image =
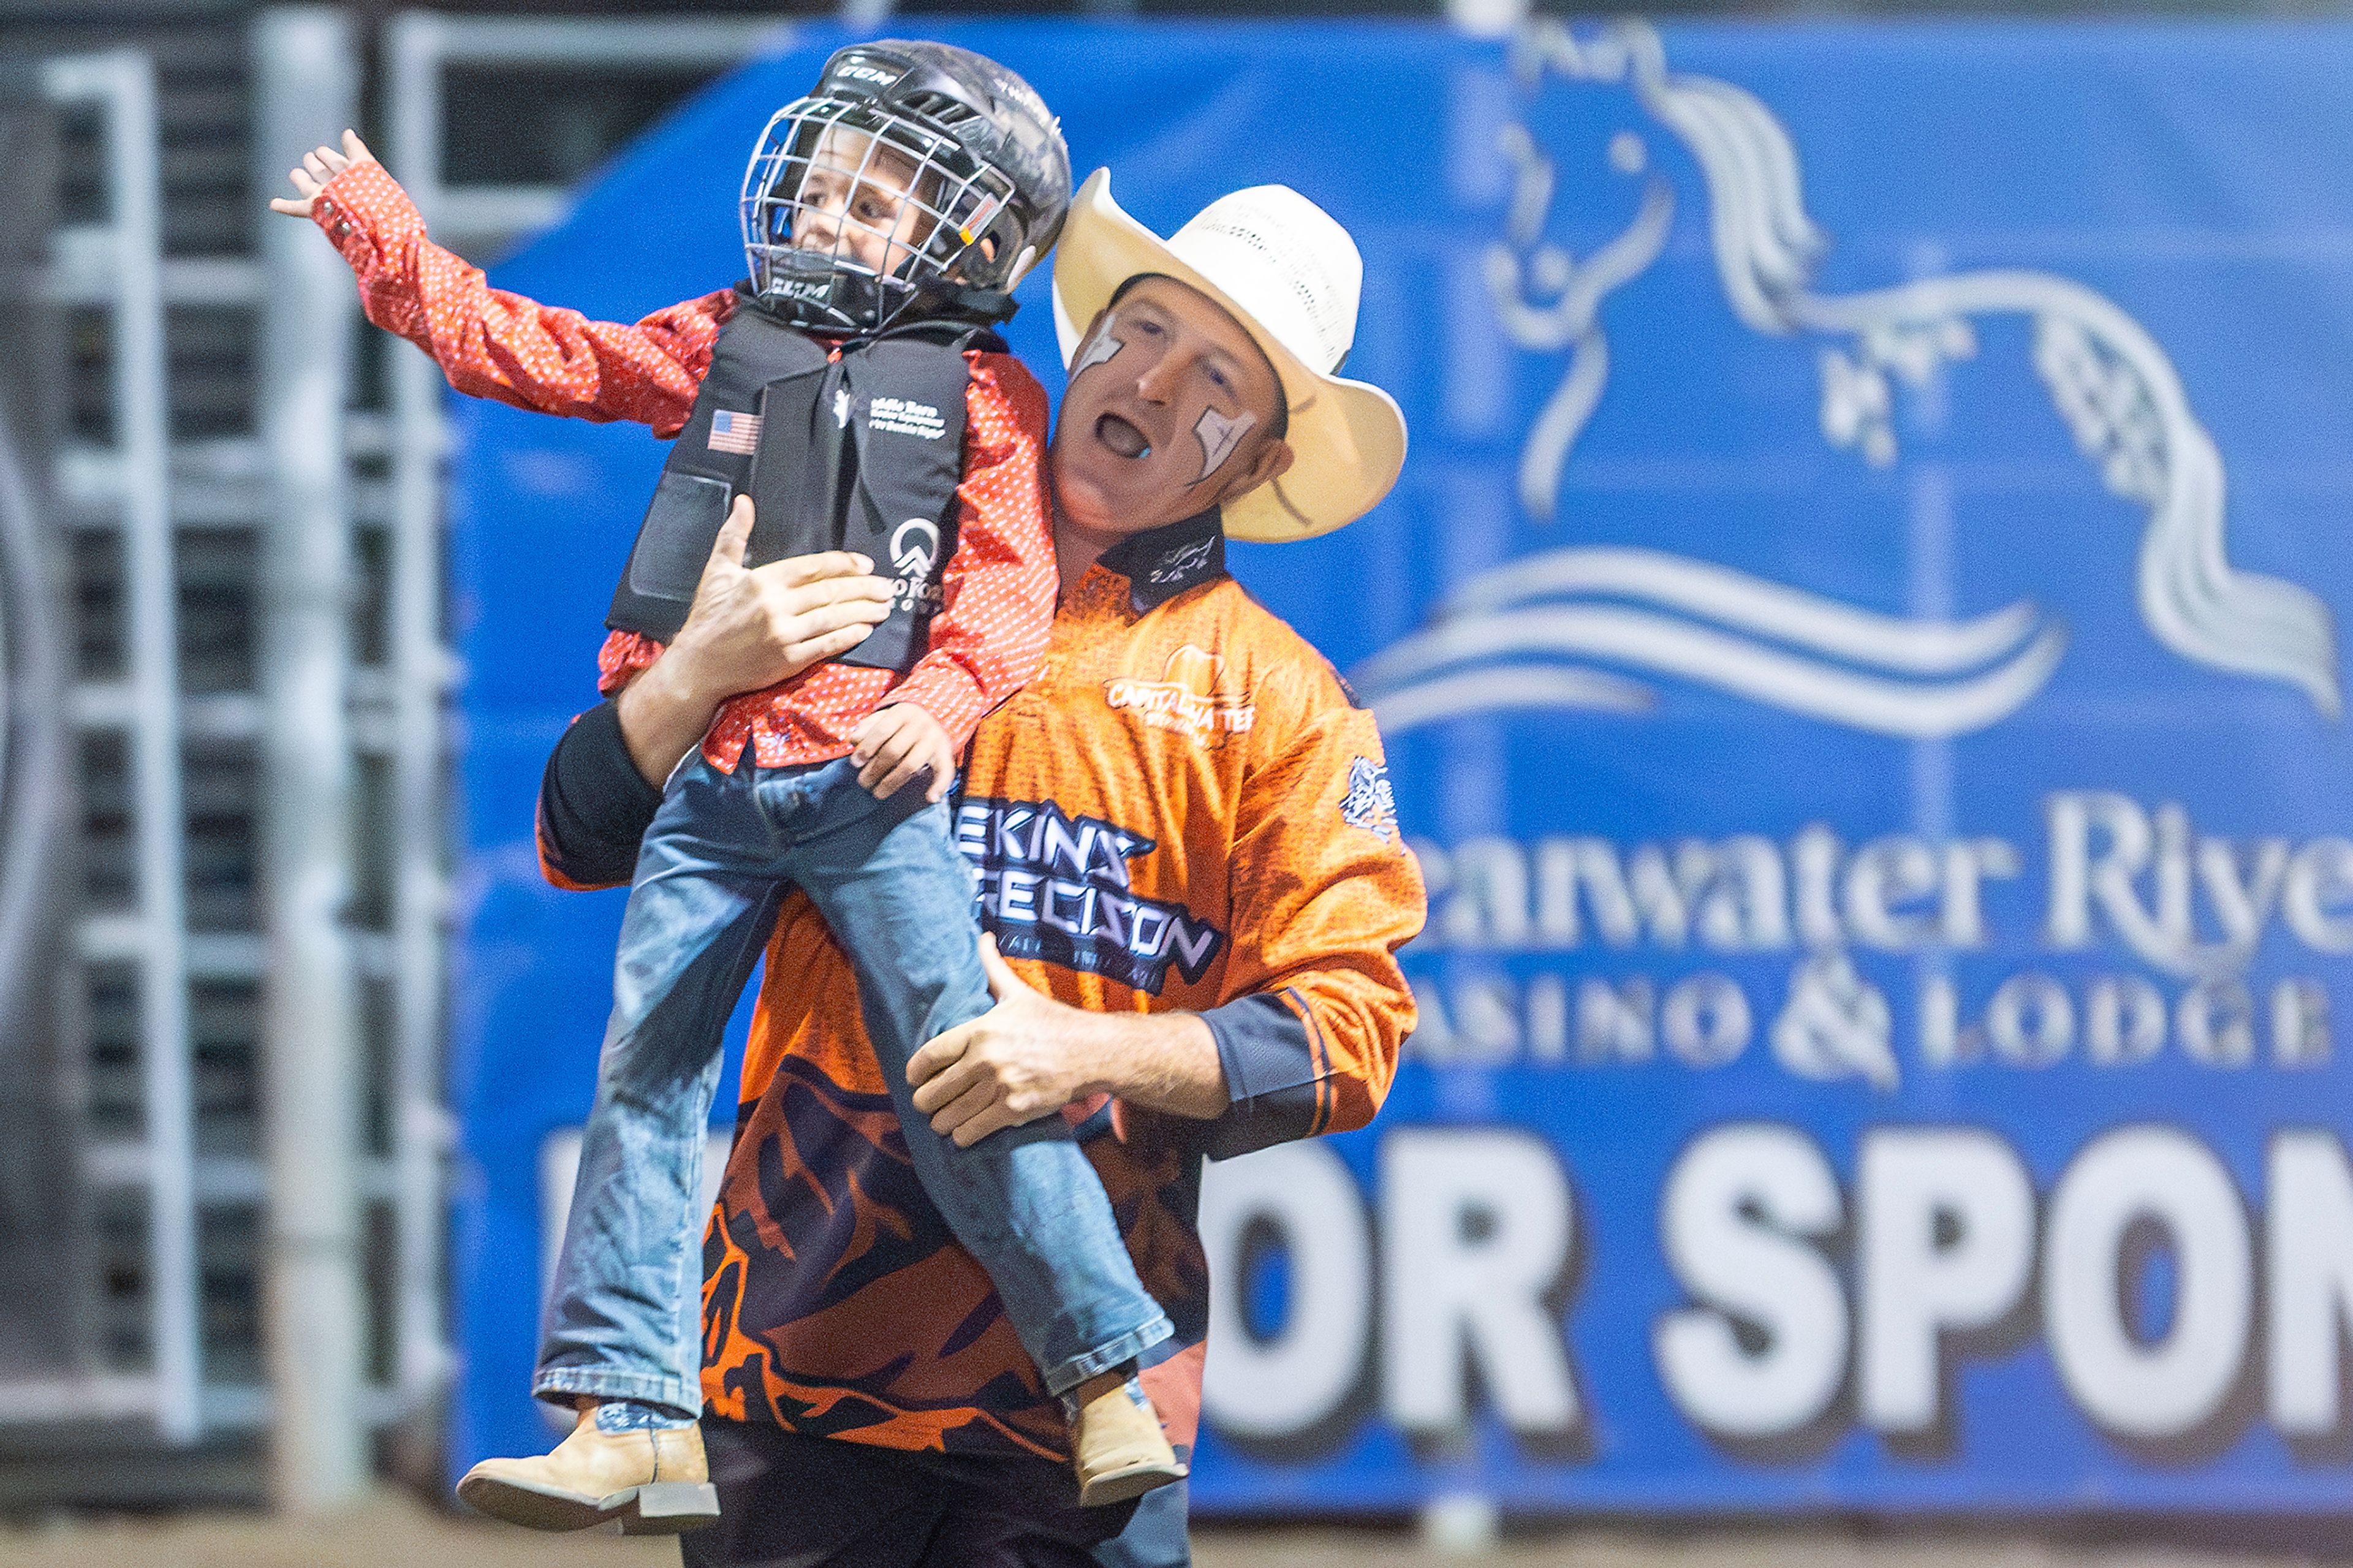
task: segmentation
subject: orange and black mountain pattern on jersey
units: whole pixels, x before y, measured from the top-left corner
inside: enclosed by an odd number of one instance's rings
[[[807,1060],[786,1057],[762,1100],[744,1109],[727,1181],[705,1243],[706,1392],[721,1415],[774,1421],[806,1434],[908,1447],[1065,1457],[1065,1434],[1058,1403],[1044,1391],[982,1268],[957,1245],[921,1187],[888,1096],[843,1089]],[[1081,1128],[1145,1283],[1176,1323],[1175,1352],[1199,1344],[1206,1331],[1208,1268],[1193,1227],[1199,1164],[1171,1136],[1165,1120],[1103,1105]],[[1198,1400],[1187,1387],[1174,1401],[1180,1412]]]

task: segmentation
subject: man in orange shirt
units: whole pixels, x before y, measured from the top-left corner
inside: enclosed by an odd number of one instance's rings
[[[1143,1379],[1181,1448],[1194,1437],[1206,1329],[1207,1264],[1194,1224],[1201,1161],[1366,1122],[1384,1096],[1414,1012],[1392,952],[1421,926],[1423,888],[1395,825],[1377,733],[1323,658],[1224,573],[1224,538],[1303,539],[1360,516],[1389,489],[1403,456],[1404,426],[1385,394],[1332,374],[1353,335],[1359,260],[1344,230],[1294,193],[1268,186],[1221,200],[1165,244],[1119,212],[1100,173],[1074,203],[1054,281],[1071,376],[1050,458],[1061,594],[1042,674],[976,731],[955,820],[995,942],[992,1013],[925,1046],[911,1068],[919,1107],[962,1142],[1058,1110],[1077,1124],[1144,1279],[1178,1330]],[[796,900],[779,919],[748,1056],[735,1143],[705,1247],[706,1438],[724,1504],[721,1527],[684,1541],[690,1563],[1183,1562],[1182,1485],[1115,1510],[1077,1509],[1061,1415],[1021,1351],[984,1271],[955,1241],[914,1177],[857,1008],[854,975],[813,908]],[[740,671],[712,656],[738,579],[715,562],[703,626],[565,738],[542,790],[541,844],[552,873],[576,886],[624,877],[660,775],[691,746]],[[753,616],[764,646],[829,630]]]

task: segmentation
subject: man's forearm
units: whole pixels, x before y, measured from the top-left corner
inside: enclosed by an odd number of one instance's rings
[[[618,724],[635,766],[648,783],[659,789],[681,760],[701,742],[720,705],[719,700],[695,690],[681,679],[680,662],[665,655],[631,679],[616,701]]]
[[[568,727],[551,754],[543,776],[536,826],[543,865],[551,880],[563,887],[586,889],[628,883],[646,833],[660,805],[661,790],[641,778],[628,752],[613,703],[605,702],[585,713]]]
[[[1162,1014],[1113,1013],[1089,1016],[1099,1031],[1091,1051],[1098,1064],[1098,1088],[1141,1108],[1197,1120],[1211,1120],[1226,1112],[1230,1099],[1216,1041],[1207,1023],[1196,1013],[1173,1012]]]
[[[1021,1124],[1104,1092],[1141,1109],[1202,1121],[1222,1118],[1230,1107],[1221,1048],[1209,1024],[1198,1014],[1097,1013],[1054,999],[1029,986],[985,938],[979,953],[997,1003],[987,1014],[936,1037],[916,1052],[906,1068],[917,1110],[931,1119],[934,1130],[967,1148],[999,1129]]]

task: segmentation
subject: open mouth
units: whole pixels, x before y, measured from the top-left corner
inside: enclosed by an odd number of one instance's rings
[[[1133,459],[1148,456],[1151,450],[1149,439],[1135,425],[1116,414],[1106,413],[1099,417],[1095,428],[1095,437],[1102,445],[1122,458]]]

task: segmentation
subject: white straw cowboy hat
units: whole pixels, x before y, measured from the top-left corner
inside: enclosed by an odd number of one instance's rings
[[[1334,375],[1354,341],[1363,268],[1358,249],[1345,229],[1314,203],[1286,186],[1261,184],[1219,198],[1165,242],[1124,212],[1111,195],[1109,169],[1098,169],[1073,199],[1057,250],[1052,291],[1060,351],[1067,369],[1088,325],[1126,281],[1145,273],[1167,276],[1198,289],[1228,310],[1264,350],[1281,379],[1289,407],[1287,439],[1296,457],[1287,474],[1224,504],[1223,529],[1232,538],[1264,542],[1296,542],[1336,530],[1371,510],[1395,484],[1407,449],[1407,428],[1396,401],[1378,387]]]

